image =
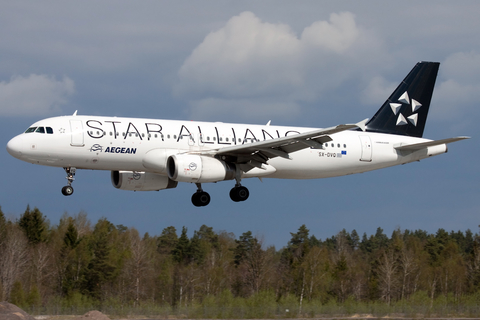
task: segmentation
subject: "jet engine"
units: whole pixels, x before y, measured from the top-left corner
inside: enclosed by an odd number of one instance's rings
[[[156,191],[166,189],[174,188],[177,186],[178,182],[172,180],[168,177],[163,175],[153,173],[145,172],[119,171],[111,171],[111,180],[114,187],[118,189],[134,191]]]
[[[231,180],[235,179],[236,168],[234,164],[228,163],[212,157],[195,155],[183,154],[179,155],[177,154],[169,157],[167,161],[167,170],[168,176],[171,180],[182,182],[201,183],[214,182],[226,180]]]

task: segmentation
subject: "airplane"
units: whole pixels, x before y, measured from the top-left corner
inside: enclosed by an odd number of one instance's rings
[[[247,200],[250,191],[240,183],[245,178],[312,179],[333,177],[365,172],[420,160],[447,152],[447,144],[469,138],[464,136],[439,140],[431,140],[422,138],[439,67],[439,62],[418,62],[370,120],[366,119],[356,124],[344,124],[322,129],[278,126],[271,125],[270,121],[265,125],[149,119],[77,115],[48,118],[34,123],[23,133],[11,139],[7,145],[7,151],[14,157],[29,163],[64,168],[68,184],[62,188],[62,195],[69,196],[74,192],[72,185],[77,169],[111,170],[111,182],[116,189],[136,191],[155,191],[175,188],[179,182],[195,183],[198,190],[190,197],[194,206],[201,207],[210,204],[210,195],[202,189],[202,184],[234,179],[235,184],[230,193],[230,197],[235,203]]]

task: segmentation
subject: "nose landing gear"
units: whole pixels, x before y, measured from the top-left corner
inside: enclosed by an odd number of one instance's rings
[[[73,187],[71,185],[74,180],[75,180],[74,177],[76,170],[76,168],[74,167],[66,167],[64,169],[67,174],[67,176],[66,178],[68,182],[68,185],[63,187],[62,190],[62,194],[65,196],[70,196],[74,191]]]

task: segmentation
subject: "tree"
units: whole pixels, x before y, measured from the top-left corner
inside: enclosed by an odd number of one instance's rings
[[[172,255],[174,260],[178,263],[188,263],[190,250],[190,241],[187,235],[187,228],[183,226],[181,235],[178,240],[175,247],[172,251]]]
[[[144,239],[140,239],[139,232],[135,229],[129,229],[128,234],[129,250],[130,254],[125,265],[125,271],[129,282],[128,286],[135,302],[135,306],[138,306],[140,302],[140,297],[145,294],[145,287],[147,283],[148,276],[150,275],[150,271],[154,269],[153,262],[153,254],[155,249],[150,245],[153,244],[148,238]]]
[[[23,287],[21,282],[17,280],[14,283],[11,291],[9,300],[11,303],[20,307],[24,307],[25,305],[25,295]]]
[[[5,300],[8,300],[14,283],[23,275],[29,263],[28,245],[28,241],[23,231],[15,224],[7,224],[5,231],[5,237],[2,243],[0,243],[0,281],[3,291],[2,295]]]
[[[6,235],[6,224],[7,224],[5,216],[2,210],[0,205],[0,246]]]
[[[109,239],[111,234],[116,231],[115,227],[106,219],[100,219],[96,225],[90,241],[90,245],[92,249],[93,258],[88,265],[85,271],[84,277],[85,281],[84,286],[85,292],[95,299],[102,299],[102,286],[114,277],[114,273],[119,266],[112,263],[111,251],[112,249]]]
[[[19,220],[19,225],[24,231],[28,239],[29,243],[34,245],[46,240],[46,223],[45,218],[36,206],[32,211],[28,205],[26,210]]]
[[[398,277],[397,279],[398,272],[398,268],[397,259],[394,250],[389,250],[385,251],[381,257],[378,269],[379,269],[379,285],[382,299],[389,305],[391,304],[393,294],[394,294],[398,284]]]
[[[178,236],[177,236],[175,227],[171,226],[164,229],[163,228],[162,234],[158,237],[157,242],[157,249],[160,254],[169,255],[173,251],[177,244],[178,240]]]
[[[308,253],[309,249],[309,231],[304,224],[299,228],[297,233],[290,233],[292,237],[283,253],[284,257],[287,259],[288,263],[291,267],[294,267],[301,264],[304,256]]]
[[[257,238],[253,237],[251,231],[247,231],[240,236],[239,240],[235,240],[236,246],[234,250],[234,262],[239,271],[240,277],[242,282],[248,289],[249,293],[258,293],[260,289],[266,270],[266,252],[261,248],[261,244]]]

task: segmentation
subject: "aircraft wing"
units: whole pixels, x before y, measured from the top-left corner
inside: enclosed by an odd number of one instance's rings
[[[413,151],[418,150],[432,146],[440,145],[442,144],[446,144],[470,138],[471,137],[466,137],[462,136],[464,137],[458,137],[439,140],[430,141],[421,143],[411,144],[395,147],[396,150],[406,150]]]
[[[316,149],[321,148],[322,143],[332,141],[331,134],[356,128],[363,128],[367,119],[357,124],[348,124],[322,129],[264,141],[260,141],[210,150],[204,153],[211,155],[225,157],[224,159],[231,158],[233,162],[240,164],[247,164],[246,170],[256,167],[261,168],[262,164],[267,162],[270,158],[281,157],[287,159],[291,159],[289,154],[293,152],[308,148],[312,148]]]

